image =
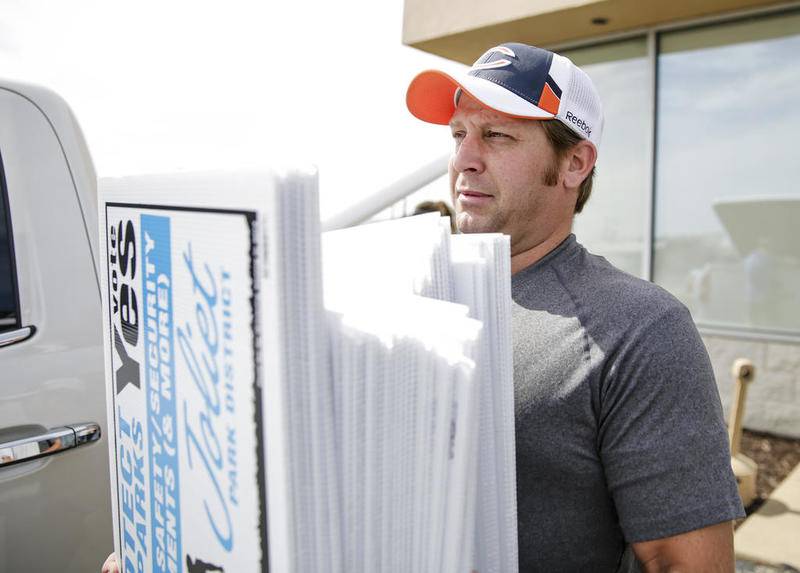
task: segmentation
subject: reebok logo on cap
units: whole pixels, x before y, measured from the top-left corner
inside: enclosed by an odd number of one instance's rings
[[[568,111],[565,116],[565,119],[575,125],[580,129],[585,132],[587,138],[591,137],[591,127],[583,120],[572,114],[572,112]]]

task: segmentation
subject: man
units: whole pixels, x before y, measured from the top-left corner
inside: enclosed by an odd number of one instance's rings
[[[453,212],[451,207],[444,201],[423,201],[414,208],[413,215],[418,215],[433,212],[437,212],[444,217],[448,217],[450,224],[451,232],[456,232],[457,228],[455,222],[455,215]]]
[[[449,167],[452,198],[461,232],[504,232],[511,237],[519,553],[520,571],[536,571],[733,571],[732,520],[743,515],[730,460],[719,398],[708,356],[686,308],[661,288],[617,270],[604,259],[587,253],[571,233],[572,219],[589,198],[603,123],[601,102],[589,77],[564,57],[531,46],[509,43],[488,50],[466,75],[457,79],[437,71],[423,72],[410,83],[406,103],[416,118],[449,126],[456,146]]]

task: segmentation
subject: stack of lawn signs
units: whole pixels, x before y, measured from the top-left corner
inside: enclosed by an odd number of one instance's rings
[[[326,233],[323,238],[326,308],[339,313],[332,318],[331,333],[338,443],[344,463],[341,470],[345,570],[349,571],[515,571],[517,567],[516,496],[514,455],[513,398],[510,329],[510,279],[508,238],[501,235],[450,236],[447,220],[431,214]],[[414,487],[399,497],[393,493],[414,474]],[[438,423],[449,432],[446,452],[436,449],[442,439]],[[404,453],[412,436],[415,444],[410,458]],[[384,452],[383,459],[369,457],[375,448]],[[483,325],[479,333],[470,324],[476,319]],[[392,506],[381,505],[381,499],[395,500]],[[380,510],[374,516],[368,515],[375,503]],[[382,395],[384,402],[383,415],[377,403]],[[385,488],[376,498],[374,487]],[[405,550],[410,535],[412,551]],[[453,375],[458,381],[451,391]]]
[[[414,294],[444,300],[453,300],[449,242],[450,230],[445,219],[436,213],[422,215],[328,232],[323,235],[325,291],[326,306],[331,302],[339,305],[349,300],[355,305],[372,302],[384,304],[397,294]]]
[[[317,179],[314,172],[293,171],[278,175],[269,173],[150,176],[101,181],[100,237],[112,486],[116,549],[123,571],[340,571],[339,514],[333,436],[333,411],[322,302]]]
[[[480,324],[467,317],[468,308],[421,297],[409,297],[383,309],[365,308],[331,317],[331,339],[336,358],[334,370],[341,411],[337,411],[340,449],[345,567],[346,571],[469,571],[469,561],[461,547],[465,541],[465,521],[463,513],[473,451],[474,429],[469,424],[476,404],[475,361]],[[449,541],[456,541],[455,556],[444,555]]]
[[[516,571],[518,567],[517,539],[513,371],[511,348],[510,265],[509,236],[496,234],[454,235],[451,244],[451,256],[454,274],[455,300],[471,308],[470,316],[483,322],[483,335],[480,355],[477,360],[479,367],[479,394],[480,409],[477,480],[477,495],[470,495],[469,503],[476,503],[475,550],[474,569],[480,572]]]
[[[452,237],[436,214],[325,234],[324,257],[320,242],[316,173],[294,169],[286,172],[191,174],[101,180],[100,245],[115,545],[123,572],[217,570],[232,572],[516,571],[513,411],[510,359],[508,241],[499,235]]]

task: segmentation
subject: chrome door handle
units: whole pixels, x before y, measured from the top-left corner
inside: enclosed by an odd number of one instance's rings
[[[0,443],[0,469],[7,466],[48,456],[65,451],[99,440],[101,436],[100,426],[96,423],[91,422],[70,425],[52,429],[42,434],[3,443]]]
[[[25,340],[31,337],[35,331],[35,327],[29,326],[13,330],[0,333],[0,347],[14,344]]]

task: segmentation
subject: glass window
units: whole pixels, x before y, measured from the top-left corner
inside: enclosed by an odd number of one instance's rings
[[[800,70],[796,61],[800,50],[800,13],[785,14],[665,34],[659,40],[654,279],[688,304],[697,323],[712,327],[800,332],[800,186],[800,162],[797,157],[797,133],[800,127]]]
[[[12,254],[10,227],[4,176],[2,171],[2,167],[0,163],[0,332],[17,328],[19,328],[16,292]]]
[[[577,239],[592,252],[603,256],[616,266],[634,275],[644,276],[643,261],[647,198],[650,192],[649,157],[651,131],[650,84],[651,73],[648,61],[646,39],[642,37],[593,47],[565,51],[561,52],[588,73],[597,87],[604,108],[605,122],[598,155],[597,172],[592,194],[582,213],[576,216],[574,228]]]

